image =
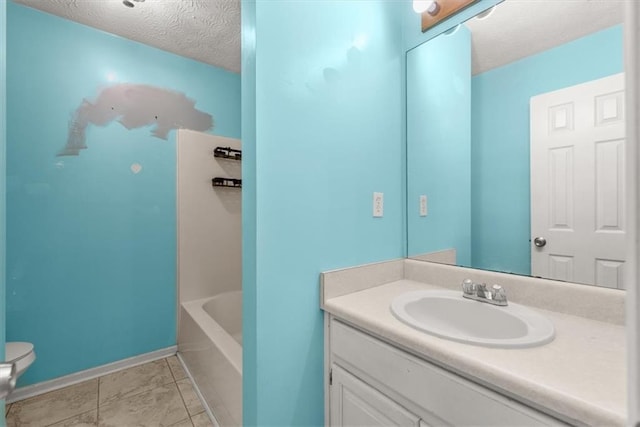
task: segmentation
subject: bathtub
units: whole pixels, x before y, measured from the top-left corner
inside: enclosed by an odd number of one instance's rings
[[[178,352],[212,413],[221,426],[242,426],[242,291],[234,291],[220,294],[216,296],[182,303],[178,339]]]

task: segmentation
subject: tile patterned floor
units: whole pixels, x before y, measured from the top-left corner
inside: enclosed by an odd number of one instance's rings
[[[175,355],[167,358],[123,370],[81,383],[7,405],[6,410],[7,427],[89,427],[161,427],[213,427],[191,383]]]

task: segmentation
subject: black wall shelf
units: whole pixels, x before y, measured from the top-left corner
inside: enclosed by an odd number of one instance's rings
[[[212,183],[213,187],[221,187],[238,188],[242,188],[242,180],[240,179],[220,177],[215,177],[212,179]]]
[[[240,161],[242,158],[242,150],[233,149],[230,147],[221,147],[219,146],[215,148],[213,153],[215,158],[220,158],[236,160]]]

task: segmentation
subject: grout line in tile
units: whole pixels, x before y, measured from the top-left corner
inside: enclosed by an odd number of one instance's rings
[[[185,421],[189,421],[192,427],[193,426],[194,426],[193,422],[191,418],[192,417],[188,417],[188,418],[182,420],[174,424],[174,426],[178,424],[183,423]]]
[[[185,402],[172,370],[168,362],[168,358],[165,358],[164,361],[171,374],[172,380],[159,386],[162,387],[172,384],[176,387],[183,403],[183,405],[189,416],[189,421],[194,425]],[[112,400],[108,402],[100,403],[100,386],[102,379],[108,374],[95,378],[98,387],[97,391],[96,408],[96,419],[99,426],[100,407],[106,405],[111,404],[121,399]],[[92,411],[92,410],[73,415],[71,417],[55,422],[58,423],[79,416]],[[7,416],[16,402],[14,402],[6,406],[5,417]],[[126,396],[127,399],[149,391],[149,390]],[[56,389],[51,391],[35,397],[42,396],[57,391]],[[95,379],[89,379],[77,384],[81,384],[91,381]],[[199,413],[193,415],[195,416],[201,414]],[[187,376],[187,380],[191,383]],[[32,398],[22,399],[27,400]],[[49,426],[53,424],[48,424]]]
[[[168,367],[171,374],[172,379],[173,377],[174,382],[178,382],[177,381],[174,374],[172,368],[171,370],[171,366],[168,361],[168,357],[164,359]]]
[[[137,393],[110,400],[101,404],[98,395],[98,407],[113,403],[119,401],[123,399],[127,399],[145,392],[152,390],[152,389],[148,390],[144,390]],[[177,386],[176,381],[173,379],[170,381],[156,386],[152,388],[154,389],[160,387],[164,387],[173,384]],[[166,359],[157,359],[160,360],[165,360],[165,361],[170,372],[171,370]],[[113,373],[102,376],[101,378],[110,375]],[[171,372],[171,378],[173,378],[173,375]],[[156,361],[152,361],[151,364]],[[98,392],[99,395],[99,389]]]
[[[220,425],[212,421],[209,415],[206,411],[199,413],[192,416],[190,418],[191,421],[193,426],[195,426],[195,424],[192,417],[201,416],[203,413],[206,414],[206,418],[212,426],[216,427],[220,427]]]
[[[51,424],[47,424],[46,426],[43,427],[48,427],[71,419],[91,412],[94,411],[93,408],[92,410],[86,411],[69,417],[55,422]]]
[[[176,387],[178,390],[178,392],[183,403],[183,405],[186,411],[188,416],[190,421],[191,419],[191,415],[188,408],[186,404],[186,402],[179,387],[176,381]],[[193,425],[193,422],[191,421],[192,423]]]
[[[98,387],[97,398],[96,407],[97,405],[96,414],[97,412],[96,419],[96,423],[97,427],[100,423],[99,421],[100,413],[100,386],[102,379],[105,376],[102,376],[98,378]]]
[[[17,401],[10,404],[8,409],[5,414],[5,420],[9,413],[16,405],[20,403],[42,398],[44,396],[59,392],[63,390],[82,385],[87,384],[91,382],[96,381],[97,386],[99,387],[99,382],[98,378],[91,378],[84,381],[66,386],[59,389],[51,390],[51,391]],[[97,401],[96,403],[96,407],[90,410],[78,413],[75,413],[64,419],[55,422],[51,424],[46,424],[45,427],[53,425],[60,422],[65,421],[92,411],[95,410],[97,411]],[[97,392],[99,393],[99,388],[98,388]],[[46,420],[39,420],[42,421],[48,421]]]
[[[168,361],[169,357],[166,359],[170,369],[172,376],[177,384],[177,382],[188,377],[185,372],[185,376],[178,378],[176,373],[174,373],[173,369]],[[176,357],[177,362],[180,369],[178,369],[184,373],[184,368],[181,363],[177,358],[177,352],[175,355],[169,356],[172,357]]]
[[[174,375],[170,365],[168,361],[168,357],[164,359],[162,360],[164,360],[167,367],[171,375],[171,378],[173,378],[173,382],[176,382],[176,379]]]
[[[190,378],[186,377],[178,381],[187,381],[192,388],[194,393],[196,396],[200,405],[200,409],[202,409],[202,411],[192,414],[190,412],[182,395],[182,392],[176,381],[176,386],[178,386],[178,390],[184,403],[188,413],[190,417],[196,416],[202,414],[200,413],[206,412],[205,405],[205,403],[201,400],[199,395],[195,391],[195,387],[193,383]]]
[[[169,356],[163,359],[165,362],[173,380],[172,382],[177,385],[177,381],[172,370],[170,365],[168,361],[168,358],[172,356]],[[167,384],[169,384],[168,382]]]
[[[165,384],[163,385],[158,385],[158,386],[148,390],[128,396],[127,397],[115,400],[102,405],[103,406],[109,405],[122,400],[129,399],[144,393],[149,393],[160,388],[166,387],[172,384]],[[189,413],[181,393],[176,383],[172,383],[177,390],[182,402],[187,415],[193,426],[193,422],[190,419]],[[98,426],[100,426],[100,420],[98,417]],[[178,424],[175,423],[171,425]]]
[[[104,408],[104,406],[112,404],[119,401],[129,399],[139,395],[156,389],[162,387],[166,387],[172,385],[178,386],[173,382],[169,383],[167,383],[158,385],[150,389],[145,390],[138,392],[134,394],[127,395],[116,399],[112,399],[108,401],[101,404],[100,405],[100,401],[98,401],[98,407],[99,409],[102,405]]]

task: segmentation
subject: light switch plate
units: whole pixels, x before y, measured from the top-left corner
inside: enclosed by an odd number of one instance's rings
[[[374,192],[373,195],[373,217],[383,217],[383,208],[384,202],[383,197],[383,193],[379,192]]]
[[[419,202],[419,206],[420,216],[422,217],[426,217],[427,215],[427,196],[425,195],[420,195]]]

